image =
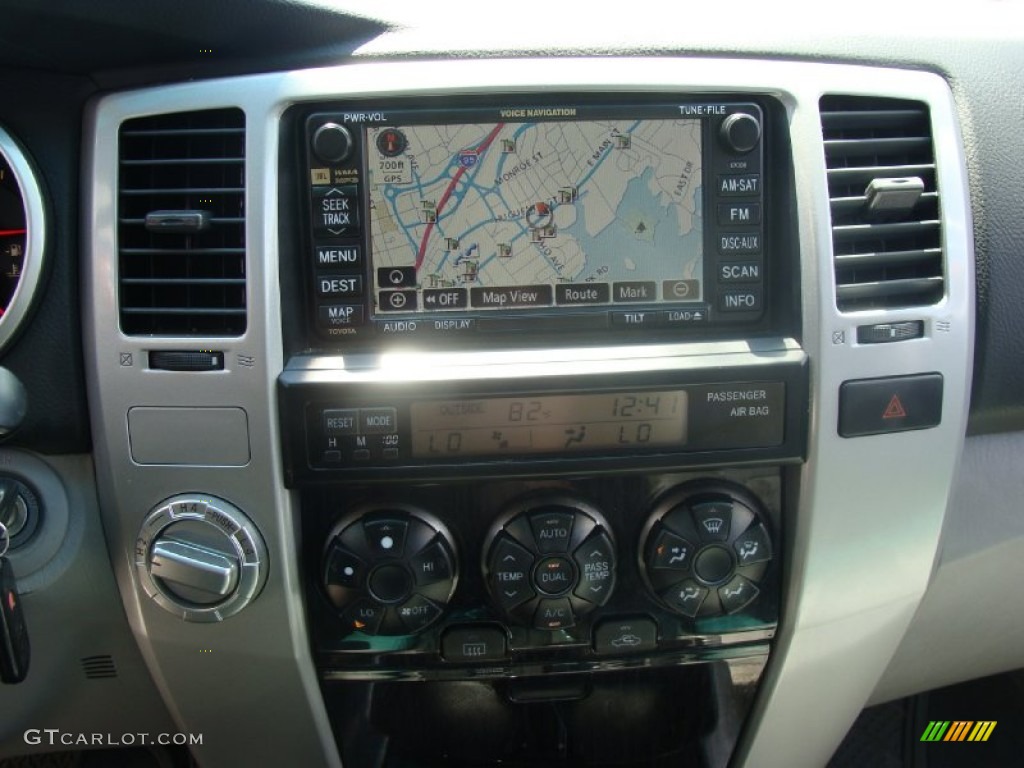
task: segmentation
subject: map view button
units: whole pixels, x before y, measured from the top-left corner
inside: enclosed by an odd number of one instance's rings
[[[559,284],[555,286],[556,303],[560,305],[579,305],[604,304],[609,302],[610,288],[607,283],[583,283],[579,284]]]
[[[516,307],[548,306],[552,304],[552,289],[550,285],[530,285],[508,288],[491,288],[475,287],[470,289],[472,306],[476,308],[487,309],[500,309]]]

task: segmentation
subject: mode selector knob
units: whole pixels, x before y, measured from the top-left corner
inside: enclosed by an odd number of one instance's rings
[[[312,137],[312,145],[314,153],[323,161],[327,163],[340,163],[349,157],[353,147],[352,135],[346,127],[334,122],[328,122],[317,128]]]
[[[602,515],[590,503],[564,496],[542,496],[514,502],[492,530],[485,554],[485,570],[491,595],[503,614],[516,623],[550,631],[571,628],[582,617],[606,603],[615,586],[616,556],[609,526]]]
[[[189,621],[200,622],[220,621],[242,610],[261,590],[267,575],[267,556],[265,544],[254,524],[236,507],[223,499],[188,494],[171,498],[151,511],[144,522],[136,543],[135,564],[143,589],[157,604]]]
[[[742,154],[749,152],[757,146],[761,136],[761,126],[759,121],[754,115],[744,112],[737,112],[727,116],[720,125],[719,134],[722,141],[726,148],[735,153]]]

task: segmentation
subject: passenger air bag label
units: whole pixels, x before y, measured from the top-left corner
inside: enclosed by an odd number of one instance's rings
[[[783,444],[785,417],[785,384],[780,382],[755,382],[751,383],[729,383],[687,387],[690,395],[691,446],[696,449],[727,449],[777,446]]]

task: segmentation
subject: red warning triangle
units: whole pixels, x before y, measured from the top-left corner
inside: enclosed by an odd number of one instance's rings
[[[903,418],[907,415],[902,403],[898,395],[894,394],[882,416],[883,419]]]

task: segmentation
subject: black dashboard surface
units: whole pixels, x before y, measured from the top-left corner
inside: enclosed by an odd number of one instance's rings
[[[270,0],[220,2],[55,2],[42,5],[26,0],[0,1],[0,122],[20,137],[39,167],[51,204],[50,269],[33,323],[1,360],[23,378],[31,394],[28,421],[12,442],[48,452],[81,451],[89,447],[81,358],[77,285],[82,108],[88,97],[111,90],[233,74],[395,58],[599,55],[683,56],[691,54],[892,64],[938,72],[950,81],[960,113],[970,180],[977,267],[977,329],[970,433],[1024,430],[1024,398],[1018,385],[1024,365],[1024,321],[1019,310],[1024,274],[1024,219],[1019,215],[1024,183],[1018,169],[1024,151],[1024,84],[1017,75],[1024,69],[1020,5],[1001,2],[952,5],[938,13],[933,5],[911,3],[894,9],[879,3],[863,4],[841,23],[793,25],[794,9],[740,3],[725,20],[712,9],[673,9],[642,3],[616,18],[581,8],[551,8],[539,23],[514,13],[498,24],[477,6],[464,4],[426,9],[402,9],[408,18],[373,19],[384,11],[371,4],[305,3]]]

